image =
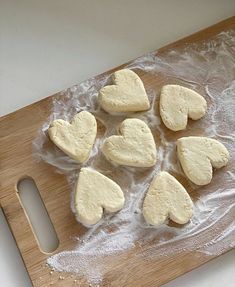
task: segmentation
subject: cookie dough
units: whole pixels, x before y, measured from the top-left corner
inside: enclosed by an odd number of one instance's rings
[[[96,137],[97,129],[97,125],[95,117],[91,113],[83,111],[74,116],[73,120],[70,123],[61,119],[53,121],[48,130],[49,137],[54,143],[59,148],[63,151],[69,156],[80,163],[82,163],[88,160],[91,151]]]
[[[102,88],[99,93],[98,99],[101,106],[106,112],[111,113],[134,112],[148,110],[150,107],[149,101],[143,83],[137,74],[131,70],[127,69],[123,69],[118,71],[114,73],[112,78],[113,82],[113,85],[109,85]]]
[[[163,224],[166,220],[168,218],[179,224],[184,224],[189,221],[193,214],[193,203],[189,195],[183,186],[177,181],[175,177],[166,172],[162,172],[153,179],[151,184],[144,200],[143,207],[143,215],[147,223],[151,225],[156,226]]]
[[[194,120],[197,120],[201,118],[205,115],[207,108],[207,104],[205,99],[201,95],[194,91],[188,88],[182,86],[176,85],[164,85],[161,91],[160,100],[160,113],[162,120],[167,128],[171,130],[176,131],[182,130],[186,128],[188,120],[188,117]]]
[[[144,121],[137,119],[127,119],[122,122],[120,129],[120,135],[114,135],[106,139],[102,147],[102,151],[106,158],[112,162],[119,165],[123,165],[135,167],[150,167],[156,164],[156,147],[154,139],[150,129]]]
[[[115,212],[120,210],[124,205],[125,198],[123,193],[119,185],[112,180],[100,173],[91,169],[87,168],[82,168],[80,172],[76,187],[75,194],[75,206],[78,220],[83,224],[88,226],[95,224],[103,217],[103,208],[108,212]]]
[[[205,185],[211,182],[213,172],[212,167],[216,168],[220,168],[224,166],[228,163],[229,157],[229,153],[225,146],[219,142],[217,140],[205,137],[196,137],[192,136],[190,137],[184,137],[177,140],[177,154],[183,170],[187,177],[194,183],[198,185]]]

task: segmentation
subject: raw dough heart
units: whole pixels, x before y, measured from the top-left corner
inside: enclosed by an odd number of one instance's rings
[[[85,162],[89,157],[90,153],[96,137],[97,129],[97,125],[95,117],[91,113],[83,111],[75,115],[71,123],[65,121],[61,119],[53,121],[48,131],[49,136],[52,141],[62,150],[68,155],[75,160],[81,163]]]
[[[120,165],[124,165],[136,167],[149,167],[153,166],[156,162],[156,147],[154,139],[150,129],[149,128],[146,123],[141,120],[137,119],[127,119],[122,122],[120,129],[121,136],[114,135],[108,138],[104,142],[102,150],[107,159],[115,163]]]
[[[105,86],[100,90],[98,99],[99,99],[100,104],[104,110],[110,113],[130,112],[143,111],[149,109],[150,105],[143,83],[139,77],[136,73],[132,71],[127,69],[123,69],[118,71],[113,74],[113,81],[114,85]]]
[[[175,222],[180,224],[184,224],[188,222],[192,216],[193,212],[193,204],[191,199],[189,195],[183,186],[172,176],[166,172],[162,172],[153,179],[151,184],[144,200],[143,207],[143,214],[146,221],[148,223],[155,226],[160,225],[164,223],[168,217]]]
[[[75,206],[77,214],[78,220],[85,225],[91,225],[95,224],[102,218],[103,212],[103,208],[108,212],[115,212],[119,210],[123,207],[125,199],[122,191],[119,185],[107,177],[96,171],[86,168],[82,168],[77,182],[75,194]]]
[[[177,85],[164,85],[161,91],[160,100],[160,114],[165,126],[171,130],[176,131],[182,130],[186,128],[188,120],[188,117],[194,120],[198,120],[206,114],[207,104],[204,98],[196,92],[188,88]]]
[[[212,167],[216,168],[220,168],[226,165],[229,159],[229,153],[223,144],[222,144],[216,140],[204,137],[184,137],[177,140],[177,154],[184,172],[189,179],[193,182],[198,185],[205,185],[211,182],[212,176]]]

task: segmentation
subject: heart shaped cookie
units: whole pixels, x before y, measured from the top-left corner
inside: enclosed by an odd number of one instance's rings
[[[177,85],[164,85],[161,91],[160,100],[160,113],[162,120],[167,128],[171,130],[176,131],[182,130],[186,128],[188,120],[188,117],[194,120],[198,120],[206,114],[207,104],[204,98],[196,92],[188,88]]]
[[[89,157],[92,148],[96,137],[97,129],[97,125],[95,117],[91,113],[83,111],[75,115],[71,123],[65,121],[61,119],[53,121],[48,130],[49,137],[56,145],[58,147],[68,155],[75,160],[81,163],[85,162]]]
[[[132,71],[127,69],[123,69],[118,71],[113,74],[113,85],[109,85],[104,87],[100,90],[98,99],[101,106],[104,110],[110,113],[130,112],[143,111],[149,109],[150,105],[143,83],[139,77],[136,73]]]
[[[102,147],[102,151],[106,158],[112,162],[121,165],[125,165],[135,167],[149,167],[153,166],[156,162],[156,147],[154,139],[150,129],[149,128],[146,123],[141,120],[137,119],[127,119],[122,122],[120,129],[121,136],[115,135],[110,137],[106,139]]]
[[[92,170],[88,168],[82,168],[80,172],[76,187],[75,194],[75,207],[78,219],[82,224],[87,225],[92,225],[97,223],[102,217],[104,208],[108,212],[115,212],[121,209],[124,205],[125,198],[120,186],[113,181],[107,177],[96,171]]]
[[[143,215],[147,223],[154,226],[160,225],[164,223],[168,217],[175,222],[180,224],[184,224],[188,222],[192,216],[193,212],[193,203],[189,195],[183,186],[172,176],[166,172],[162,172],[154,177],[153,181],[152,181],[143,203]]]
[[[177,151],[178,157],[184,172],[189,179],[194,183],[198,185],[205,185],[211,182],[212,176],[212,167],[216,168],[220,168],[224,166],[228,163],[229,157],[229,153],[225,146],[216,140],[210,138],[202,137],[195,137],[184,137],[177,140]]]

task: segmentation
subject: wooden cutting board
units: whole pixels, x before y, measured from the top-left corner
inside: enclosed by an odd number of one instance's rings
[[[27,176],[32,177],[35,181],[52,222],[54,226],[60,242],[59,246],[55,253],[64,250],[72,249],[76,242],[71,241],[71,237],[81,235],[87,230],[76,222],[73,214],[70,209],[70,190],[65,176],[55,173],[55,169],[51,166],[43,162],[36,162],[32,155],[32,142],[35,138],[38,130],[46,120],[50,113],[53,95],[49,97],[3,117],[0,120],[0,134],[1,138],[0,149],[0,203],[13,234],[31,279],[34,286],[74,286],[74,279],[68,274],[64,274],[64,280],[59,279],[59,274],[50,275],[50,269],[45,266],[46,260],[52,254],[46,254],[40,251],[36,240],[16,192],[16,187],[17,183],[22,177]],[[185,253],[180,253],[158,260],[147,262],[132,253],[139,252],[135,250],[128,251],[120,257],[115,257],[116,265],[115,269],[107,271],[103,282],[103,286],[136,286],[159,286],[205,263],[213,258],[202,253],[191,252]],[[189,43],[197,43],[200,41],[209,39],[213,36],[223,31],[230,29],[235,29],[235,16],[176,42],[160,49],[158,53],[162,54],[172,48],[181,47]],[[149,79],[147,74],[143,74],[145,86],[149,89],[155,89],[154,83]],[[105,73],[108,74],[123,67],[121,66]],[[159,78],[159,86],[164,81]],[[78,286],[87,286],[85,282]]]

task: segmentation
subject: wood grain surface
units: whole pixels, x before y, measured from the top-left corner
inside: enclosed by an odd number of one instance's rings
[[[27,175],[34,179],[55,229],[60,243],[55,253],[64,250],[72,249],[76,242],[70,241],[71,237],[83,234],[87,230],[82,225],[77,223],[70,208],[70,190],[65,176],[57,173],[53,167],[41,161],[37,163],[32,155],[32,142],[35,138],[38,130],[46,120],[50,113],[53,95],[42,100],[3,117],[0,120],[0,203],[11,229],[31,279],[34,286],[75,286],[74,279],[70,274],[62,274],[64,279],[59,278],[60,274],[55,272],[51,275],[50,270],[45,264],[49,254],[42,253],[18,197],[16,187],[18,181]],[[110,266],[106,272],[102,286],[114,286],[118,287],[125,286],[144,287],[159,286],[199,266],[213,258],[201,253],[191,252],[186,253],[182,252],[160,260],[145,261],[141,256],[135,256],[139,252],[137,247],[120,255],[110,259]],[[183,46],[189,43],[195,43],[206,40],[222,31],[235,28],[235,17],[233,17],[158,50],[158,52],[163,54],[170,49]],[[149,75],[144,73],[140,74],[146,87],[153,89],[159,88],[166,81],[160,77],[158,83],[154,82]],[[109,74],[123,67],[119,66],[105,73]],[[77,286],[88,286],[84,280]]]

